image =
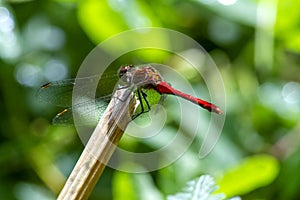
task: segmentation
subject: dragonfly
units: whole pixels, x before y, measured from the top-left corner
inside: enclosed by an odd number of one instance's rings
[[[118,78],[123,84],[120,88],[127,87],[136,92],[140,105],[140,112],[131,117],[134,119],[142,114],[151,110],[151,106],[147,97],[146,90],[153,90],[157,92],[161,95],[160,104],[165,99],[166,95],[174,95],[187,100],[211,112],[222,114],[222,110],[217,106],[209,102],[177,90],[165,81],[156,68],[151,65],[133,66],[135,65],[123,65],[119,70],[117,74]],[[53,120],[53,124],[68,124],[73,122],[72,113],[76,110],[81,110],[82,114],[81,115],[87,116],[97,110],[97,119],[100,119],[101,114],[103,113],[109,101],[112,97],[112,94],[108,94],[97,98],[95,101],[87,101],[64,109],[55,116]],[[42,85],[38,92],[38,96],[60,106],[69,106],[70,102],[66,103],[66,99],[71,95],[73,87],[75,84],[75,79],[63,80],[65,81],[50,82]],[[88,84],[92,83],[94,78],[97,81],[96,77],[90,77],[82,78],[81,82]]]

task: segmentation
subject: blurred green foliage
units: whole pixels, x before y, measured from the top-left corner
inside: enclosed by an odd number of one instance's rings
[[[263,0],[190,0],[186,1],[170,0],[166,1],[122,0],[31,0],[1,0],[0,5],[0,165],[0,193],[2,199],[18,199],[22,200],[43,199],[55,199],[83,149],[83,145],[77,136],[74,127],[56,127],[51,124],[51,119],[60,109],[39,100],[35,96],[39,86],[49,81],[59,80],[75,77],[78,69],[87,55],[97,44],[114,35],[133,28],[153,26],[173,29],[191,37],[204,47],[216,63],[224,81],[227,97],[226,122],[221,136],[213,151],[206,157],[200,160],[198,154],[202,137],[197,138],[183,156],[170,166],[150,173],[134,174],[116,171],[107,167],[94,190],[90,199],[138,199],[146,196],[150,199],[162,199],[179,191],[187,181],[206,173],[214,176],[220,185],[220,190],[229,196],[239,195],[244,199],[298,199],[300,195],[300,180],[298,174],[300,167],[300,130],[299,126],[300,108],[300,43],[299,12],[300,2],[295,0],[279,0],[275,1]],[[139,55],[139,59],[135,60],[135,54],[123,57],[114,63],[115,66],[132,62],[161,60],[169,55],[149,50]],[[121,146],[132,151],[139,152],[155,150],[160,144],[152,142],[142,142],[125,138],[121,142]],[[177,126],[175,117],[166,132],[166,137],[173,134]],[[204,91],[203,81],[191,78],[190,83]],[[117,44],[106,48],[109,53],[122,47]],[[191,75],[182,68],[182,74]],[[205,119],[209,121],[208,114]]]

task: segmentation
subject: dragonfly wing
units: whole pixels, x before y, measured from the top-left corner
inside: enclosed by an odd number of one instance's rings
[[[75,81],[74,79],[68,79],[68,80],[53,82],[48,83],[42,86],[38,91],[37,95],[38,99],[55,105],[62,106],[69,106],[71,105],[73,88]]]
[[[84,102],[75,105],[71,107],[65,109],[59,113],[54,117],[52,121],[54,125],[68,125],[76,123],[76,125],[82,126],[85,125],[96,125],[106,108],[111,97],[111,95],[107,95],[109,96],[102,97],[94,100],[88,100]],[[74,122],[74,116],[76,116],[76,120]]]
[[[38,90],[37,97],[41,100],[58,106],[67,107],[72,105],[72,98],[73,88],[75,84],[75,79],[66,79],[66,80],[51,82],[44,85]],[[97,83],[98,79],[97,76],[93,76],[89,77],[81,78],[76,79],[76,84],[80,83],[80,87],[76,88],[78,92],[78,93],[86,95],[86,96],[91,95],[88,88],[93,84]]]
[[[52,119],[52,123],[55,125],[70,125],[74,123],[73,119],[73,115],[72,108],[68,108],[66,109],[65,109],[59,113]]]

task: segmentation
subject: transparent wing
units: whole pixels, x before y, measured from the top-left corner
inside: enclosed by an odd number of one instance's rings
[[[71,107],[65,109],[59,113],[54,117],[52,121],[54,125],[69,125],[74,124],[74,114],[76,117],[76,125],[96,125],[99,120],[104,112],[111,98],[111,95],[106,95],[108,96],[103,97],[93,100],[88,100],[84,102],[75,105]]]
[[[75,79],[68,79],[60,81],[50,82],[40,87],[40,88],[37,93],[37,97],[41,100],[58,106],[66,107],[72,105],[72,96],[73,88],[75,84]],[[92,77],[79,78],[80,84],[81,84],[79,89],[82,94],[84,94],[88,95],[89,90],[86,88],[90,88],[91,84],[96,84],[97,78],[97,76],[90,76]]]
[[[96,75],[82,78],[70,79],[60,81],[50,82],[40,87],[37,93],[37,96],[39,100],[55,105],[63,107],[68,107],[72,105],[72,94],[75,84],[77,84],[76,92],[84,97],[91,97],[96,95],[97,97],[106,96],[111,94],[118,80],[117,74],[111,72],[107,72],[101,76],[101,78],[99,81],[99,76]],[[90,89],[94,84],[98,86],[95,94]]]

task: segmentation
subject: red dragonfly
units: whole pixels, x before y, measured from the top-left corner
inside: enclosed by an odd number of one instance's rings
[[[223,114],[220,108],[213,104],[201,99],[182,92],[171,87],[168,83],[164,82],[162,77],[159,73],[155,68],[151,66],[135,67],[132,65],[128,65],[120,68],[119,73],[119,78],[123,81],[132,84],[136,86],[137,90],[138,97],[141,102],[143,97],[147,105],[149,111],[151,106],[146,102],[148,102],[145,94],[142,89],[153,89],[162,95],[167,94],[178,96],[190,101],[198,105],[211,112],[214,112],[218,114]],[[142,114],[144,111],[143,106],[142,108]]]
[[[144,89],[152,89],[156,91],[162,95],[161,100],[163,100],[165,95],[173,95],[181,97],[193,103],[198,105],[207,110],[219,114],[223,113],[220,108],[213,104],[201,99],[182,92],[173,88],[169,84],[165,82],[160,74],[153,66],[149,65],[137,66],[129,65],[125,65],[120,68],[118,74],[121,81],[126,84],[126,87],[130,87],[136,90],[137,95],[140,102],[141,112],[133,116],[133,119],[146,112],[150,111],[150,104],[147,99],[147,95],[144,91]],[[64,93],[71,93],[75,82],[74,78],[69,80],[48,83],[42,86],[37,94],[42,97],[42,98],[53,102],[56,104],[65,106],[67,103],[60,103],[60,101],[64,101],[65,97]],[[55,124],[68,123],[72,120],[72,111],[77,108],[81,108],[85,112],[90,112],[91,110],[98,109],[101,114],[105,109],[106,105],[103,105],[103,100],[106,101],[110,99],[112,95],[108,95],[96,99],[97,102],[102,102],[102,105],[93,106],[92,108],[88,108],[88,103],[83,103],[79,105],[75,105],[69,108],[64,109],[63,111],[57,114],[53,121]],[[147,108],[146,110],[142,102],[143,99],[146,104]],[[89,105],[95,105],[94,103]]]

